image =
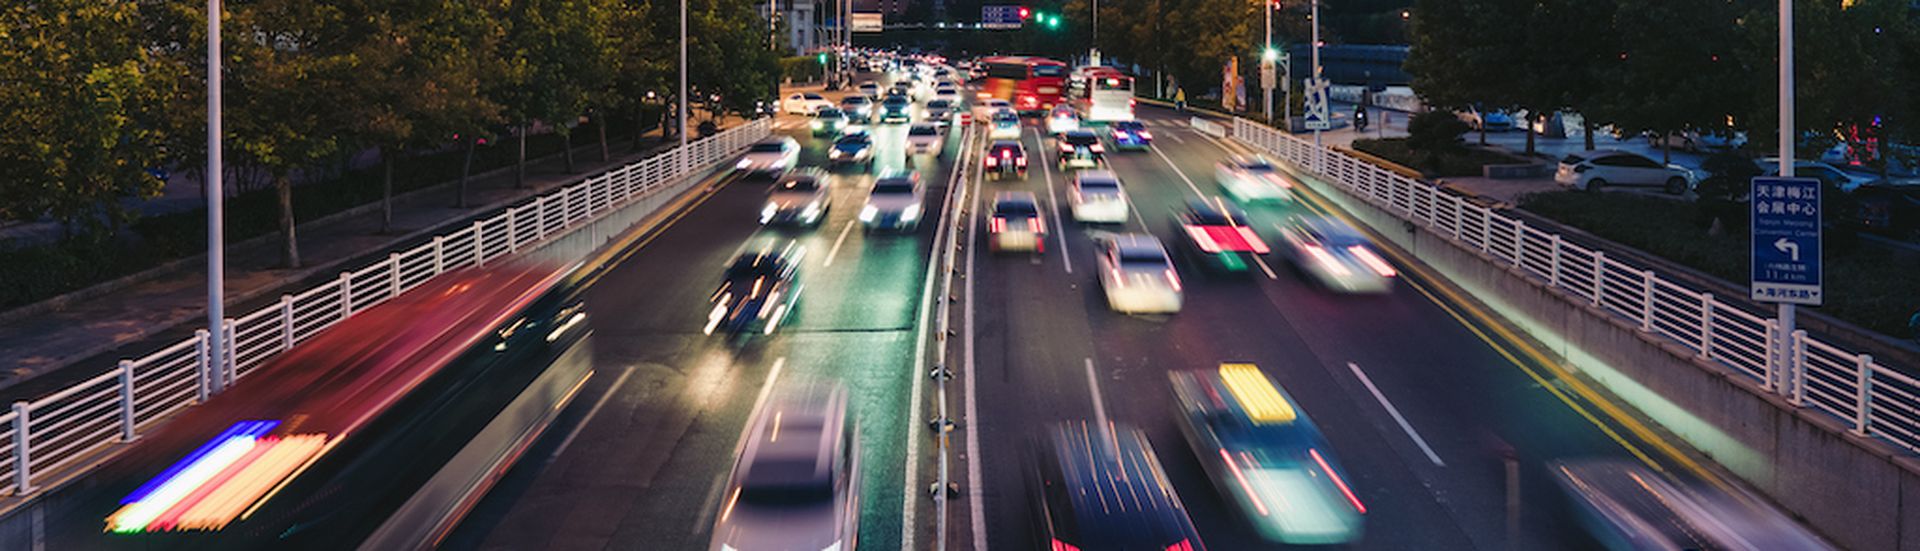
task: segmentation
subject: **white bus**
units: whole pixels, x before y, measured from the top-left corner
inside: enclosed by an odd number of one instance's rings
[[[1134,79],[1111,67],[1091,66],[1078,68],[1070,78],[1068,89],[1071,104],[1084,121],[1098,123],[1133,120],[1135,103],[1133,92]]]

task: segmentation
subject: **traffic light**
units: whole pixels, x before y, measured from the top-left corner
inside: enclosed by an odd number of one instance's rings
[[[1019,8],[1018,14],[1021,20],[1026,20],[1030,18],[1031,13],[1028,7],[1023,6]]]
[[[1049,15],[1047,23],[1048,28],[1053,29],[1058,29],[1060,22],[1060,16],[1056,15]]]
[[[817,54],[817,60],[820,64],[824,65],[828,63],[828,54],[825,52],[821,52]]]

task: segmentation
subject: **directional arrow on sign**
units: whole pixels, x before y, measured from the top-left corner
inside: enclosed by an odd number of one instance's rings
[[[1778,251],[1789,254],[1792,262],[1800,262],[1800,248],[1798,244],[1783,237],[1775,241],[1773,245]]]

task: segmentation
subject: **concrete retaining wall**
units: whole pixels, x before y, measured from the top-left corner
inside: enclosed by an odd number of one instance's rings
[[[1920,461],[1890,446],[1848,433],[1842,424],[1827,415],[1798,408],[1761,389],[1756,381],[1695,357],[1694,353],[1591,306],[1587,299],[1553,289],[1488,256],[1460,246],[1324,182],[1303,177],[1311,187],[1487,305],[1565,359],[1566,363],[1765,493],[1834,542],[1852,549],[1920,551],[1920,536],[1904,528],[1920,528]],[[1915,510],[1904,509],[1908,496],[1914,498]]]

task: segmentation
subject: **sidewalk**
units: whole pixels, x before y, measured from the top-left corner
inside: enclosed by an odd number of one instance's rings
[[[678,143],[663,143],[657,131],[644,136],[642,152],[631,152],[630,141],[610,141],[611,160],[599,162],[599,144],[591,140],[574,148],[577,173],[564,173],[564,159],[558,154],[528,162],[527,188],[515,189],[512,167],[474,176],[468,184],[468,209],[453,209],[456,182],[447,182],[395,197],[392,233],[379,234],[380,208],[363,208],[298,225],[297,232],[304,268],[280,269],[278,233],[226,245],[227,314],[237,317],[283,293],[299,291],[309,279],[328,278],[403,245],[428,238],[439,230],[611,168],[634,162]],[[204,324],[206,298],[204,256],[198,256],[177,272],[138,282],[100,296],[76,300],[55,311],[0,322],[0,394],[9,400],[34,398],[111,368],[118,357],[137,357],[190,335]],[[723,128],[741,123],[739,118],[723,119]]]

